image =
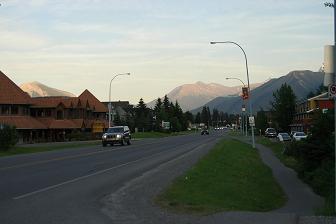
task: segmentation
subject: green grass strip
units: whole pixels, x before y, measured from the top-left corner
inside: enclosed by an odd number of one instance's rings
[[[12,148],[7,151],[0,151],[0,157],[13,155],[24,154],[41,152],[58,150],[67,149],[78,148],[83,147],[96,145],[100,144],[100,141],[94,141],[92,142],[79,142],[73,143],[61,144],[55,143],[55,145],[54,146],[51,142],[47,147],[46,145],[42,146],[35,145],[29,146],[16,146]]]
[[[172,136],[183,135],[194,133],[196,132],[190,131],[183,131],[181,132],[174,132],[170,133],[158,132],[137,132],[132,134],[132,138],[160,138]]]
[[[222,140],[204,157],[192,168],[184,175],[176,179],[170,187],[158,197],[158,202],[163,206],[176,211],[185,212],[195,212],[203,214],[207,214],[220,211],[269,211],[280,207],[284,205],[286,201],[286,197],[282,190],[274,178],[270,169],[262,163],[258,153],[248,145],[235,140]]]

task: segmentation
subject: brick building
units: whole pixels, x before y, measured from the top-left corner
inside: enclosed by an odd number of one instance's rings
[[[303,131],[306,133],[308,133],[312,124],[312,120],[314,113],[318,110],[324,111],[326,110],[330,110],[334,108],[334,104],[332,100],[328,98],[328,93],[323,93],[319,95],[305,100],[298,101],[296,105],[294,118],[293,119],[293,123],[289,126],[291,126],[291,131]]]
[[[78,97],[42,97],[32,98],[22,90],[4,74],[0,70],[0,124],[8,124],[16,127],[19,135],[19,142],[32,142],[61,141],[66,140],[73,132],[84,132],[101,134],[108,126],[106,118],[107,107],[96,98],[93,94],[86,90]]]

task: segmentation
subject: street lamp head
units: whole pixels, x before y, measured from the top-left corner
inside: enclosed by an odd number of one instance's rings
[[[216,44],[216,42],[210,42],[210,44]]]

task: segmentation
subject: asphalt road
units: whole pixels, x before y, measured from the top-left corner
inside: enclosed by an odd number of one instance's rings
[[[213,133],[207,137],[196,134],[157,139],[134,141],[131,146],[116,146],[112,147],[90,146],[79,149],[72,149],[0,158],[0,224],[31,223],[37,224],[42,223],[113,223],[109,216],[102,212],[104,205],[101,201],[106,196],[114,193],[124,185],[163,164],[168,162],[179,163],[178,158],[187,155],[192,157],[194,153],[204,149],[208,150],[224,133]]]

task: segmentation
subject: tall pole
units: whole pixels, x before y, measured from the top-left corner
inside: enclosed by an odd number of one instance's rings
[[[245,131],[247,137],[247,120],[245,119],[243,119],[241,120],[242,124],[241,123],[242,130],[242,134],[243,136]],[[226,80],[228,80],[232,79],[237,80],[241,82],[244,88],[246,86],[244,82],[241,79],[233,77],[227,77]],[[245,116],[245,100],[243,100],[242,109],[242,116],[246,117]],[[244,112],[243,109],[243,105],[244,107]],[[245,125],[246,122],[246,126]],[[246,131],[245,130],[246,127]]]
[[[335,208],[335,212],[336,210],[336,97],[334,97],[334,132],[334,156],[335,168],[334,172],[335,172],[334,176],[335,180],[334,179],[335,190],[334,194],[335,194],[334,198]],[[336,44],[336,0],[334,0],[333,9],[334,7],[334,52],[335,50]],[[334,62],[334,69],[336,64],[335,57],[335,52],[334,53],[334,58],[333,56]],[[336,75],[334,70],[334,82],[336,85]]]
[[[247,76],[248,86],[248,92],[249,96],[248,100],[250,113],[251,118],[253,115],[251,102],[250,97],[251,99],[251,92],[250,87],[249,76],[248,65],[247,58],[246,54],[244,50],[238,43],[231,41],[226,41],[222,42],[210,42],[210,44],[224,43],[225,44],[233,44],[239,47],[242,51],[244,55],[245,59],[246,72]],[[255,143],[254,128],[255,127],[251,126],[252,134],[251,133],[252,141],[252,147],[255,148]]]
[[[109,88],[109,102],[108,106],[109,114],[108,112],[109,117],[108,115],[109,119],[109,129],[111,126],[111,112],[112,108],[111,99],[111,86],[112,82],[117,76],[126,75],[130,75],[130,73],[124,73],[122,74],[118,74],[113,77],[110,81]]]

